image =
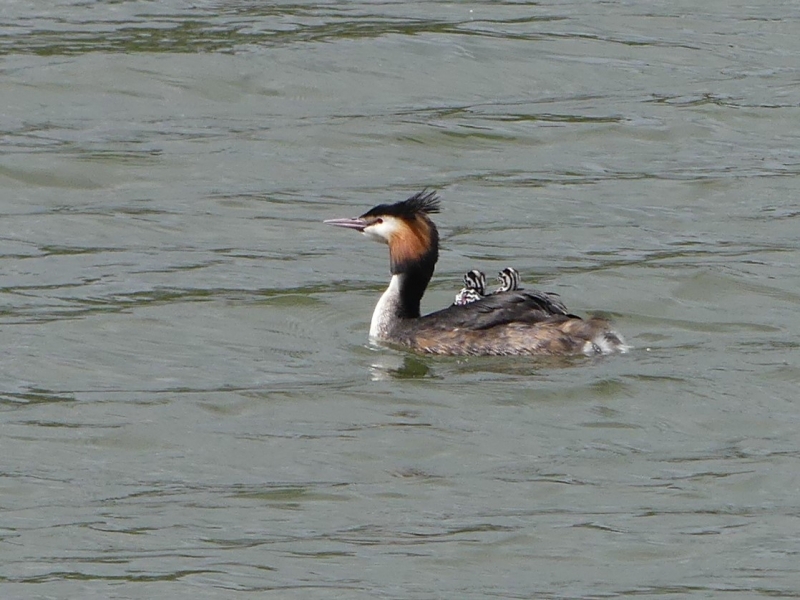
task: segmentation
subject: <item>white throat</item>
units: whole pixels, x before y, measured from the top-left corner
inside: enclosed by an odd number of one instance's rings
[[[400,282],[399,275],[393,275],[388,287],[379,300],[374,310],[371,322],[369,336],[373,339],[387,339],[390,332],[397,319],[397,308],[400,302]]]

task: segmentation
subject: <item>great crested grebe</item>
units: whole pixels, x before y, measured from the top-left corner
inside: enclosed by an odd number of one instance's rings
[[[486,279],[484,273],[476,269],[472,269],[464,274],[463,279],[464,283],[464,287],[455,295],[454,305],[462,305],[478,301],[487,295],[486,290]],[[501,285],[495,290],[494,294],[512,291],[521,290],[519,272],[515,269],[511,267],[507,267],[499,272],[498,280]]]
[[[498,279],[501,285],[498,288],[495,293],[502,293],[504,292],[521,290],[519,272],[515,269],[511,267],[507,267],[500,271],[498,275]]]
[[[472,269],[463,275],[464,287],[456,294],[454,302],[455,305],[464,305],[482,299],[486,294],[486,279],[484,273],[476,269]]]
[[[623,338],[604,320],[599,318],[583,319],[569,312],[556,294],[534,291],[511,291],[488,295],[477,301],[463,305],[454,305],[424,316],[420,316],[420,301],[432,276],[438,257],[438,230],[428,215],[439,212],[440,202],[434,191],[425,190],[404,201],[376,206],[359,217],[327,220],[326,224],[353,229],[389,246],[391,281],[375,307],[369,332],[371,339],[401,345],[422,352],[446,355],[546,355],[595,354],[627,351]]]

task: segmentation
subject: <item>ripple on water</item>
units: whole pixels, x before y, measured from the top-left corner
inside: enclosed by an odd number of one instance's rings
[[[797,313],[797,9],[790,3],[654,3],[633,1],[597,3],[327,3],[4,3],[3,73],[0,340],[3,537],[0,553],[4,597],[71,597],[79,580],[82,597],[230,597],[232,590],[295,598],[520,598],[797,596]],[[562,359],[429,357],[367,344],[369,316],[387,278],[385,248],[335,236],[319,222],[403,197],[427,185],[443,192],[441,268],[424,303],[432,310],[451,301],[465,268],[517,266],[530,283],[557,291],[579,315],[606,309],[634,349],[624,356]]]

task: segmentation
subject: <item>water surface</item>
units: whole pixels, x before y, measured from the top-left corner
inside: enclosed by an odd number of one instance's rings
[[[800,191],[800,10],[792,2],[410,3],[108,2],[7,3],[2,6],[0,149],[0,440],[0,586],[3,598],[343,598],[796,598],[800,582],[798,347],[798,195]],[[519,268],[527,285],[558,291],[573,312],[608,314],[635,348],[625,356],[565,360],[430,358],[366,344],[371,309],[389,277],[386,249],[355,234],[322,226],[323,219],[360,214],[375,204],[399,200],[425,187],[440,190],[442,257],[423,306],[430,311],[450,303],[466,269]]]

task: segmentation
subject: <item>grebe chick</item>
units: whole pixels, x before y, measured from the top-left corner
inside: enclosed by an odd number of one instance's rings
[[[500,271],[498,275],[498,279],[501,285],[498,288],[495,293],[504,293],[504,292],[521,290],[519,272],[515,269],[511,267],[507,267]]]
[[[479,300],[487,295],[485,285],[485,275],[476,268],[465,273],[463,278],[465,285],[457,294],[454,301],[454,305],[464,305]],[[508,267],[499,272],[499,280],[501,284],[493,293],[497,294],[521,289],[519,282],[520,278],[517,269]]]
[[[454,305],[464,305],[479,300],[485,296],[486,284],[485,274],[477,269],[473,269],[465,273],[463,277],[464,287],[455,295]]]
[[[606,321],[599,318],[582,319],[568,311],[557,295],[534,291],[514,291],[486,296],[479,300],[465,305],[454,305],[424,316],[420,315],[420,303],[438,260],[438,230],[429,215],[439,212],[439,199],[433,191],[423,191],[404,201],[376,206],[359,217],[327,220],[327,224],[353,229],[377,241],[387,244],[389,249],[391,279],[388,287],[376,305],[370,327],[370,336],[373,340],[401,345],[422,352],[447,355],[565,355],[622,352],[628,349],[622,338]]]

